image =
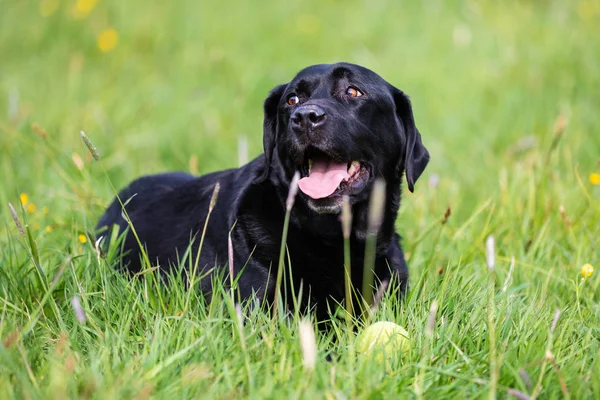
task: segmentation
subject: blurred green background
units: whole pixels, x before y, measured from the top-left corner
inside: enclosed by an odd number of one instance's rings
[[[449,182],[467,208],[474,206],[467,199],[493,189],[501,168],[525,160],[528,149],[549,148],[556,119],[563,115],[568,125],[564,139],[584,176],[598,169],[600,82],[600,6],[598,1],[423,1],[340,1],[268,2],[257,1],[219,2],[183,1],[166,2],[83,0],[2,1],[0,16],[0,94],[2,202],[15,201],[18,191],[50,203],[67,201],[72,207],[87,203],[95,217],[101,211],[81,186],[75,193],[79,172],[70,160],[74,152],[90,163],[78,133],[83,129],[98,148],[111,178],[118,187],[137,175],[175,169],[189,170],[190,158],[197,157],[199,173],[237,165],[237,137],[247,136],[252,158],[261,151],[262,102],[271,87],[291,79],[298,70],[313,63],[348,61],[368,66],[411,96],[418,126],[433,157],[423,181],[435,173]],[[104,205],[112,193],[106,179],[92,179],[94,197]],[[55,162],[67,170],[71,183],[56,173]],[[33,123],[48,134],[45,140],[34,132]],[[98,167],[90,165],[91,174],[100,176]]]

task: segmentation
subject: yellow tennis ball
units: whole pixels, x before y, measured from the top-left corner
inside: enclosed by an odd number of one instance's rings
[[[401,326],[389,321],[382,321],[373,324],[364,329],[357,339],[356,346],[356,352],[366,355],[374,355],[378,358],[389,358],[400,355],[407,352],[410,348],[410,341],[408,332]]]

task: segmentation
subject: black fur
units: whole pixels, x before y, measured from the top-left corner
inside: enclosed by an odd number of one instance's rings
[[[360,161],[369,173],[361,187],[347,189],[354,217],[351,242],[352,278],[355,288],[361,288],[369,195],[375,176],[384,179],[386,191],[384,218],[378,233],[375,271],[378,281],[393,280],[404,293],[408,277],[408,270],[394,225],[400,202],[402,176],[405,172],[410,191],[427,165],[429,157],[415,124],[409,98],[367,68],[345,63],[329,65],[315,65],[302,70],[291,82],[274,88],[264,103],[264,153],[245,166],[195,177],[181,172],[142,177],[130,184],[119,195],[152,263],[166,269],[175,266],[193,239],[191,254],[195,255],[215,184],[220,183],[219,196],[209,222],[199,261],[199,274],[228,268],[228,233],[232,229],[235,275],[240,274],[239,285],[241,296],[247,298],[254,292],[272,301],[289,184],[296,170],[305,171],[307,154],[315,152],[342,162]],[[300,191],[292,211],[287,242],[291,263],[294,290],[298,293],[302,287],[302,305],[316,306],[319,319],[327,317],[327,299],[344,300],[342,231],[339,219],[342,197],[338,191],[324,199],[313,199]],[[124,242],[123,263],[133,274],[141,269],[139,245],[130,232]],[[117,223],[123,230],[127,227],[119,201],[115,199],[98,223],[98,230]],[[324,115],[315,123],[290,123],[292,113],[306,112],[312,108]],[[356,88],[363,96],[353,98],[347,93],[348,87]],[[210,293],[210,279],[206,278],[201,286],[205,292]],[[288,98],[298,95],[298,103],[289,105]]]

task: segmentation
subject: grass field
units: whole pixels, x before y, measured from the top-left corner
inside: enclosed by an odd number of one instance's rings
[[[85,0],[0,1],[0,207],[4,228],[0,234],[0,398],[329,398],[479,398],[483,397],[598,398],[600,394],[600,50],[600,3],[596,1],[330,1],[277,2],[243,1],[236,3],[185,1],[165,2]],[[234,306],[226,293],[207,306],[200,296],[176,281],[169,287],[155,285],[147,276],[131,280],[113,270],[85,237],[113,195],[111,184],[120,187],[136,176],[170,169],[202,173],[238,165],[238,140],[246,137],[251,158],[261,152],[262,101],[273,86],[287,81],[305,65],[342,60],[366,65],[412,96],[417,124],[433,159],[412,195],[406,190],[397,226],[403,237],[411,274],[409,294],[400,302],[386,296],[374,319],[396,321],[411,334],[411,350],[390,364],[354,354],[354,336],[339,325],[330,333],[317,335],[318,356],[314,368],[304,366],[298,332],[298,317],[274,321],[261,311],[251,311],[243,327],[238,323]],[[485,257],[486,237],[495,237],[495,270],[490,271]],[[83,129],[98,149],[102,163],[94,161],[78,134]],[[24,234],[19,233],[7,203],[15,207]],[[595,274],[580,270],[587,263],[597,267]]]

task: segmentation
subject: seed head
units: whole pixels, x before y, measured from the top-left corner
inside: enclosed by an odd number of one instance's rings
[[[19,232],[22,237],[25,237],[25,232],[23,227],[18,216],[18,215],[15,210],[11,203],[9,202],[8,204],[10,211],[12,217]]]
[[[370,234],[376,234],[382,222],[384,210],[385,200],[385,182],[381,179],[377,179],[373,186],[369,207],[368,220],[368,230]]]
[[[495,268],[495,243],[494,238],[491,234],[486,240],[486,256],[488,269],[493,272]]]
[[[287,199],[286,202],[286,209],[289,213],[293,207],[297,193],[298,189],[298,184],[300,177],[300,175],[298,171],[296,171],[291,181]]]
[[[84,310],[81,304],[80,300],[77,296],[73,296],[71,300],[72,307],[73,307],[76,318],[80,324],[84,324],[86,321],[86,315]]]
[[[80,134],[84,142],[84,143],[96,161],[100,161],[100,157],[98,152],[96,148],[92,143],[83,130],[82,132],[81,130]]]
[[[220,184],[218,181],[215,185],[211,198],[209,205],[209,214],[213,210],[216,204],[216,203],[220,189]]]
[[[345,238],[349,238],[351,234],[352,222],[352,213],[351,208],[349,203],[349,199],[347,195],[344,195],[342,201],[342,213],[341,217],[343,236]]]
[[[317,348],[315,335],[314,328],[311,322],[307,320],[302,320],[299,324],[299,334],[301,347],[303,358],[303,363],[304,367],[310,370],[314,369],[316,363],[317,355]]]
[[[554,332],[556,328],[559,318],[561,314],[561,313],[560,309],[557,309],[555,313],[555,314],[551,327],[551,332]]]
[[[425,332],[428,337],[432,337],[435,326],[436,317],[438,306],[437,301],[435,300],[434,299],[430,307],[430,312],[427,321],[426,331]]]

